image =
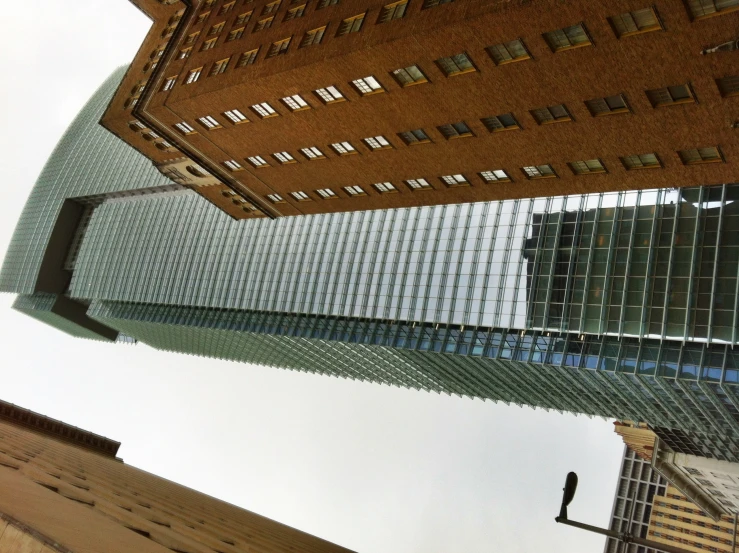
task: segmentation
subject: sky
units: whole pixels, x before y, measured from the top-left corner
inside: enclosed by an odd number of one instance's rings
[[[623,446],[610,421],[402,389],[156,351],[144,345],[109,345],[72,338],[9,309],[14,297],[0,293],[0,398],[122,442],[119,455],[128,463],[362,553],[470,553],[507,552],[600,553],[604,544],[603,537],[555,523],[565,477],[573,469],[581,477],[578,493],[570,509],[570,518],[602,526],[608,525]],[[127,0],[32,0],[4,5],[3,18],[12,22],[0,36],[0,65],[5,70],[0,95],[3,123],[0,132],[0,167],[4,176],[0,192],[0,256],[4,254],[24,202],[47,157],[76,113],[111,72],[132,59],[150,25],[146,17]]]

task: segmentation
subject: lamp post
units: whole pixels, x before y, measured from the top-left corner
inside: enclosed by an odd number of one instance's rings
[[[575,521],[568,518],[567,508],[574,497],[578,481],[578,476],[573,472],[568,473],[563,491],[563,497],[559,515],[555,518],[555,522],[564,524],[617,539],[627,544],[632,543],[645,546],[662,551],[666,553],[691,553],[684,549],[634,536],[629,531],[631,520],[629,520],[629,527],[626,532],[621,532],[614,530],[610,530]],[[632,517],[633,515],[633,499],[632,501]]]

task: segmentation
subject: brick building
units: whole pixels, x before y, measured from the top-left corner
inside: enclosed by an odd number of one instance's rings
[[[620,190],[722,183],[738,180],[739,73],[734,52],[701,53],[738,39],[739,0],[621,0],[610,2],[535,0],[277,0],[131,0],[153,19],[152,27],[102,120],[104,126],[154,161],[172,179],[194,189],[234,217],[295,215]]]
[[[4,553],[51,553],[92,552],[121,553],[135,551],[139,553],[233,553],[259,551],[278,553],[293,551],[308,553],[350,553],[348,550],[274,521],[125,464],[116,455],[119,443],[4,402],[0,402],[0,515],[0,550]]]

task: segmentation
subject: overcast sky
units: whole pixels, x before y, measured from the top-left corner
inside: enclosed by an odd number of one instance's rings
[[[122,442],[120,454],[126,462],[363,553],[463,553],[504,552],[601,553],[602,537],[555,524],[565,474],[572,469],[580,475],[580,488],[569,514],[572,518],[607,526],[623,447],[610,422],[323,377],[159,352],[144,346],[114,346],[74,339],[10,310],[12,296],[0,295],[1,398]],[[3,6],[3,18],[11,23],[0,36],[0,61],[5,73],[0,91],[3,121],[0,133],[0,165],[4,179],[0,191],[0,256],[4,253],[25,199],[53,147],[80,108],[114,68],[131,60],[150,23],[128,0],[29,0]]]

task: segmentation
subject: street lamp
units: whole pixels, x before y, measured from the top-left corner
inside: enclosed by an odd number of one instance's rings
[[[627,531],[621,532],[614,530],[610,530],[571,520],[568,519],[567,508],[574,497],[578,482],[578,478],[575,472],[568,473],[563,491],[563,496],[559,516],[555,517],[555,522],[564,524],[614,538],[627,544],[632,543],[645,546],[662,551],[666,553],[692,553],[687,550],[635,536],[630,533],[630,529],[634,511],[634,498],[632,498],[632,508],[630,517],[627,526]]]

